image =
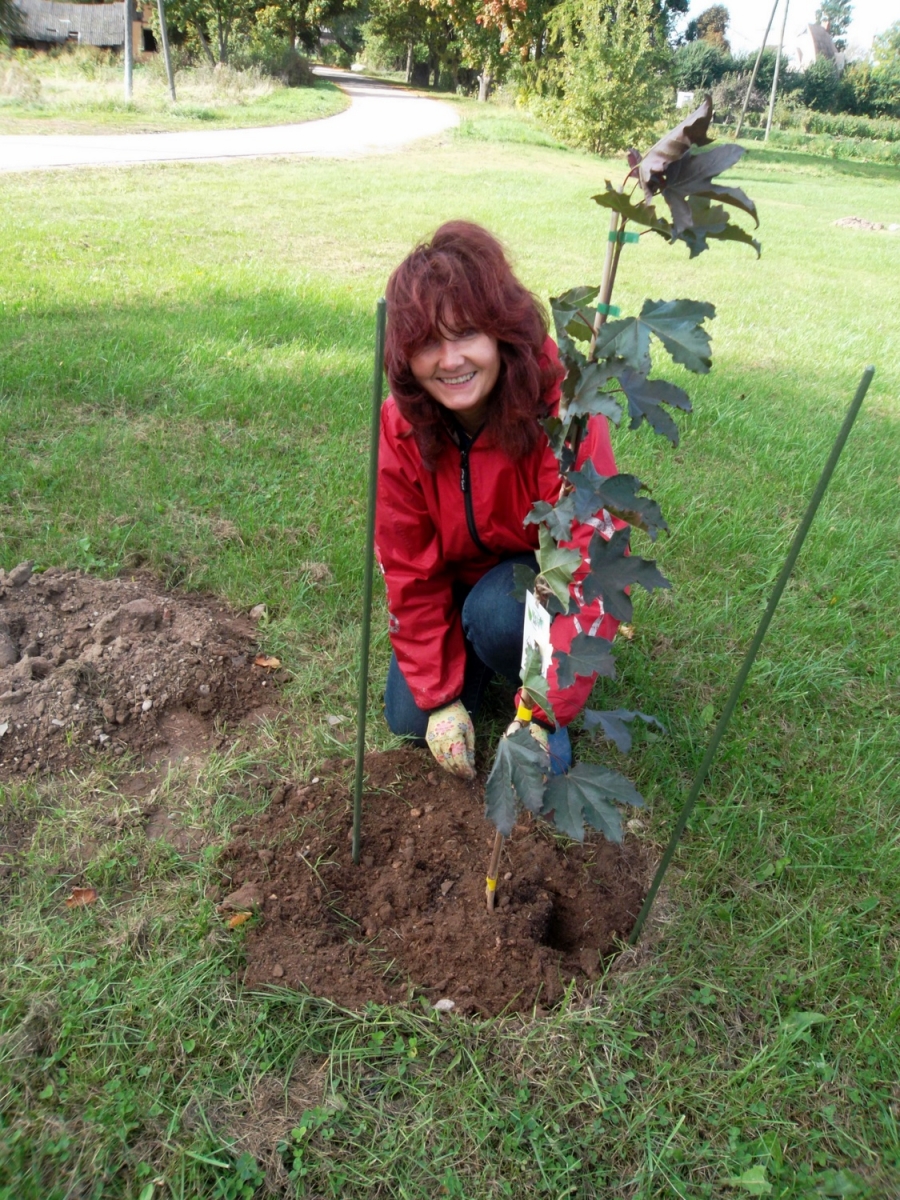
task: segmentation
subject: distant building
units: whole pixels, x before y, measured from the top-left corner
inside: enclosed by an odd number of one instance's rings
[[[839,71],[844,69],[844,54],[837,50],[827,25],[815,24],[808,24],[797,38],[793,57],[797,70],[804,71],[813,63],[824,59],[834,61]]]
[[[44,50],[67,43],[119,50],[124,47],[125,6],[123,2],[101,3],[59,3],[54,0],[12,0],[18,15],[18,27],[12,38],[13,46]],[[153,52],[157,47],[150,23],[150,6],[135,5],[135,18],[132,23],[132,44],[135,55]]]

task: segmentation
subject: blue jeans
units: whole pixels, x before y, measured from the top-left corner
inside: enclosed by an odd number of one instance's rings
[[[494,674],[501,675],[512,683],[519,681],[520,673],[525,605],[513,597],[513,567],[518,562],[537,570],[535,555],[528,553],[509,558],[490,570],[472,587],[458,590],[462,624],[466,642],[466,664],[461,699],[473,717],[479,709],[487,686]],[[385,714],[388,726],[395,735],[411,738],[423,745],[430,711],[418,708],[396,660],[392,654],[385,691]]]

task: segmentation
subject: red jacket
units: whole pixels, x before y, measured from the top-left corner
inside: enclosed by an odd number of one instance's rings
[[[463,466],[461,449],[448,443],[433,472],[424,466],[409,424],[400,414],[391,396],[382,409],[375,548],[386,581],[392,647],[418,708],[431,711],[455,700],[462,693],[465,653],[460,611],[452,595],[456,580],[472,585],[503,559],[538,548],[538,526],[522,522],[537,500],[557,503],[561,482],[556,457],[544,439],[529,456],[515,463],[497,448],[487,430],[478,435],[468,451],[468,494],[462,491]],[[578,631],[594,631],[611,640],[619,623],[596,600],[577,616],[556,616],[550,636],[554,648],[567,650]],[[601,476],[617,473],[605,417],[593,417],[578,456],[579,468],[589,457]],[[555,661],[549,671],[549,697],[559,724],[566,725],[582,710],[594,680],[580,677],[567,690],[557,687]],[[620,525],[603,510],[588,522],[572,526],[572,539],[563,546],[579,548],[585,556],[590,538],[598,527],[607,538]],[[572,586],[579,602],[584,603],[577,584],[590,567],[585,560]],[[558,384],[546,398],[555,412],[560,397]],[[549,338],[544,352],[556,361],[556,347]]]

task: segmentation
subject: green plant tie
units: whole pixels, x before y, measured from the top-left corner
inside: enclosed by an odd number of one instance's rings
[[[374,568],[374,536],[380,426],[383,385],[386,309],[386,303],[383,297],[377,303],[376,320],[368,485],[368,510],[367,514],[363,604],[360,653],[359,683],[352,836],[352,856],[354,864],[358,865],[360,857],[363,771],[364,761],[371,614]]]
[[[767,606],[707,748],[704,758],[697,771],[689,794],[683,806],[676,825],[629,938],[629,944],[634,945],[637,941],[701,790],[729,722],[795,563],[858,413],[874,373],[874,366],[865,369],[855,395],[800,525],[796,532],[783,568],[777,580]]]
[[[614,305],[598,303],[596,306],[597,311],[602,314],[614,317],[618,317],[621,311],[619,307]]]
[[[610,231],[608,234],[608,240],[611,242],[617,242],[621,244],[635,243],[639,242],[640,236],[637,232],[623,231]]]

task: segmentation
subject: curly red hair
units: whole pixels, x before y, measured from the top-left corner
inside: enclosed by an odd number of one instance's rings
[[[385,364],[392,395],[402,415],[409,422],[424,462],[432,467],[450,440],[443,408],[418,384],[410,368],[410,359],[430,343],[443,336],[475,330],[496,338],[501,361],[500,375],[491,396],[486,425],[501,450],[514,460],[529,454],[544,436],[537,419],[547,412],[545,396],[560,378],[560,369],[540,356],[547,334],[547,318],[541,303],[517,280],[498,240],[481,226],[458,219],[441,225],[429,242],[422,243],[391,273],[386,292],[388,320],[385,353]]]

